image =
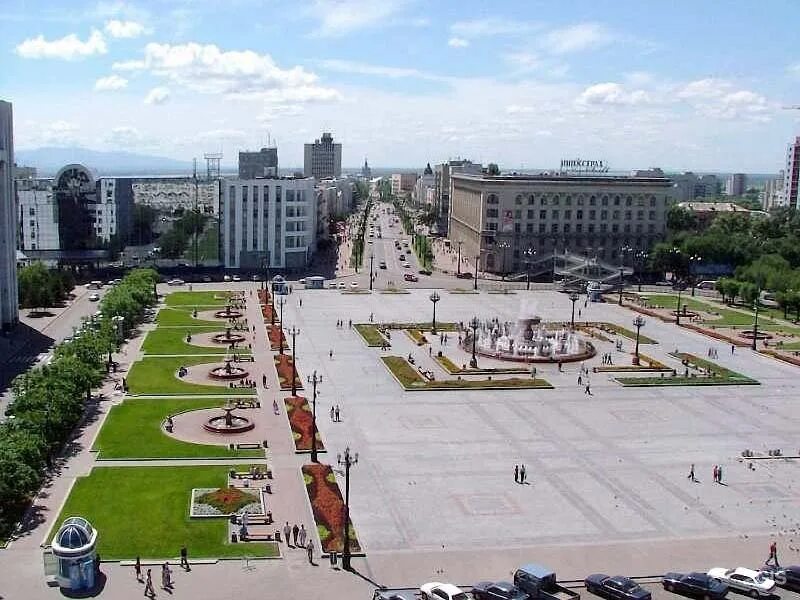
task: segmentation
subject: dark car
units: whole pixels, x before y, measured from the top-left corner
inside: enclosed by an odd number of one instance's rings
[[[503,581],[497,582],[482,581],[473,586],[472,594],[475,600],[530,600],[530,595],[517,588],[513,583]]]
[[[373,597],[373,600],[417,600],[413,591],[400,591],[376,590]]]
[[[676,593],[691,596],[700,597],[706,600],[718,600],[725,597],[728,591],[728,587],[724,584],[704,573],[692,572],[687,574],[672,572],[668,572],[662,579],[662,584],[665,590]]]
[[[471,272],[463,271],[463,272],[456,274],[456,277],[460,279],[472,279],[473,276]]]
[[[651,600],[651,593],[629,578],[622,576],[609,576],[605,574],[591,574],[585,580],[585,584],[587,591],[612,600]]]
[[[770,565],[764,565],[761,569],[764,573],[769,573],[778,586],[791,590],[800,591],[800,566],[796,565],[782,567],[778,567]]]

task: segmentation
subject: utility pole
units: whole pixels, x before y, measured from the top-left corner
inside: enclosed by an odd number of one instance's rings
[[[344,467],[345,479],[344,531],[343,534],[344,539],[342,561],[342,568],[346,570],[351,570],[350,534],[349,533],[350,526],[349,503],[349,484],[350,468],[358,463],[358,453],[351,455],[349,446],[347,446],[343,455],[339,454],[337,457],[338,464]]]
[[[290,333],[292,336],[292,385],[291,393],[292,391],[292,396],[297,396],[296,378],[297,380],[296,361],[296,335],[300,333],[300,330],[293,325]]]
[[[374,254],[375,253],[371,252],[370,257],[370,269],[369,290],[372,291],[373,289],[373,278],[374,280],[373,273]]]
[[[473,284],[473,289],[477,291],[478,275],[478,268],[480,256],[476,256],[475,261],[475,272]]]
[[[317,438],[316,409],[317,388],[317,384],[322,382],[322,376],[318,376],[315,369],[312,376],[307,379],[312,385],[312,436],[311,459],[314,463],[318,462],[316,438]]]
[[[462,239],[457,242],[458,246],[457,267],[457,274],[460,275],[461,273],[461,264],[460,266],[461,258],[461,248],[463,243]]]

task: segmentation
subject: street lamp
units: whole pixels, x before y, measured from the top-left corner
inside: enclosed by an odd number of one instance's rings
[[[457,268],[457,274],[460,275],[461,273],[461,268],[460,264],[461,258],[461,248],[463,243],[462,239],[457,242],[458,246]]]
[[[691,282],[691,295],[695,296],[696,279],[695,272],[695,265],[700,263],[702,261],[702,257],[696,254],[690,256],[688,260],[689,262],[689,274]]]
[[[476,349],[477,333],[477,329],[480,323],[475,315],[469,324],[473,331],[472,340],[472,355],[470,363],[470,367],[474,369],[478,368],[477,367]]]
[[[314,463],[318,462],[316,440],[317,436],[316,413],[317,384],[322,382],[322,376],[318,376],[315,369],[312,376],[307,378],[308,382],[312,384],[312,436],[311,459]]]
[[[370,267],[369,290],[372,291],[373,289],[373,270],[374,256],[374,252],[370,252]]]
[[[267,286],[267,282],[269,278],[269,263],[268,258],[264,257],[262,260],[263,279],[262,284],[262,289],[266,291]],[[265,296],[265,304],[267,300]]]
[[[282,335],[283,327],[283,308],[286,302],[285,298],[282,297],[278,299],[278,303],[280,312],[279,318],[281,333]],[[281,334],[281,340],[279,354],[282,354],[283,346],[283,338]],[[272,316],[274,322],[274,309],[273,307]]]
[[[506,275],[506,252],[510,245],[508,241],[504,240],[497,244],[498,248],[502,249],[502,281],[505,281]]]
[[[526,290],[530,290],[530,269],[531,257],[535,256],[536,250],[530,247],[522,253],[525,255],[526,273]]]
[[[754,320],[752,342],[751,348],[755,351],[757,350],[758,325],[759,303],[761,291],[760,284],[757,288],[757,292],[756,297],[754,303]]]
[[[297,395],[296,381],[297,377],[296,362],[296,335],[300,333],[300,330],[293,325],[290,332],[289,332],[292,336],[292,386],[291,391],[293,397]]]
[[[635,256],[638,269],[637,278],[638,288],[638,292],[641,292],[642,284],[642,275],[641,271],[643,270],[645,263],[649,255],[646,251],[638,251]]]
[[[681,300],[682,285],[679,282],[676,284],[678,293],[677,297],[676,320],[676,325],[680,325]]]
[[[433,304],[433,313],[432,328],[431,333],[436,336],[436,304],[441,298],[437,291],[435,291],[428,297]]]
[[[578,293],[572,292],[569,297],[570,301],[572,302],[571,325],[571,330],[574,330],[575,322],[575,303],[580,297]]]
[[[639,351],[640,329],[645,325],[646,321],[641,315],[637,315],[633,320],[633,324],[636,328],[635,349],[634,355],[632,361],[632,365],[639,365]]]
[[[475,257],[475,271],[473,283],[473,289],[477,292],[478,276],[478,269],[480,257],[479,255]]]
[[[627,244],[621,247],[619,251],[620,255],[620,265],[619,269],[620,271],[619,276],[620,280],[619,285],[619,298],[618,302],[619,306],[623,305],[624,276],[624,258],[626,253],[631,251],[633,249]]]
[[[344,539],[342,561],[342,567],[346,570],[351,570],[350,536],[349,531],[350,527],[349,504],[349,484],[350,468],[358,463],[358,453],[351,454],[349,446],[347,446],[343,455],[337,454],[337,461],[339,465],[344,467],[345,477],[345,500],[344,513]]]

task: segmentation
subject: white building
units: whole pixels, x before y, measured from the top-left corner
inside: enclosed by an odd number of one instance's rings
[[[296,269],[305,267],[316,247],[316,229],[317,205],[313,178],[258,178],[249,180],[237,179],[223,179],[220,209],[220,248],[224,264],[228,268],[262,271],[266,259],[272,269]]]
[[[0,329],[6,331],[15,326],[18,321],[18,293],[16,264],[17,236],[15,199],[13,176],[14,155],[13,146],[13,112],[11,103],[0,101]]]
[[[135,178],[132,183],[134,203],[148,206],[154,209],[172,212],[179,207],[185,210],[194,210],[196,200],[200,211],[206,214],[217,214],[219,209],[219,180],[199,181],[195,190],[195,181],[190,177],[154,177],[152,178]]]
[[[786,198],[784,194],[784,174],[782,171],[777,178],[767,180],[764,187],[762,199],[762,207],[767,211],[773,208],[786,206]]]
[[[341,159],[342,145],[339,143],[334,143],[332,135],[326,131],[322,137],[309,144],[304,144],[304,176],[318,179],[329,178],[341,177]]]
[[[747,180],[746,174],[740,173],[734,173],[729,176],[726,181],[725,190],[726,195],[731,196],[743,196],[746,190]]]
[[[391,175],[391,190],[392,194],[397,196],[411,192],[418,177],[417,173],[396,173]]]
[[[429,163],[428,163],[421,177],[416,180],[412,192],[412,202],[415,206],[422,207],[432,205],[435,195],[435,179],[433,171]]]

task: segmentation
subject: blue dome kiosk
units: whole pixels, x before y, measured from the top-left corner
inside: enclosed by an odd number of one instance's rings
[[[60,588],[73,591],[89,590],[95,588],[95,569],[97,532],[87,520],[81,517],[69,517],[62,524],[52,542],[52,552],[57,564],[56,580]]]

